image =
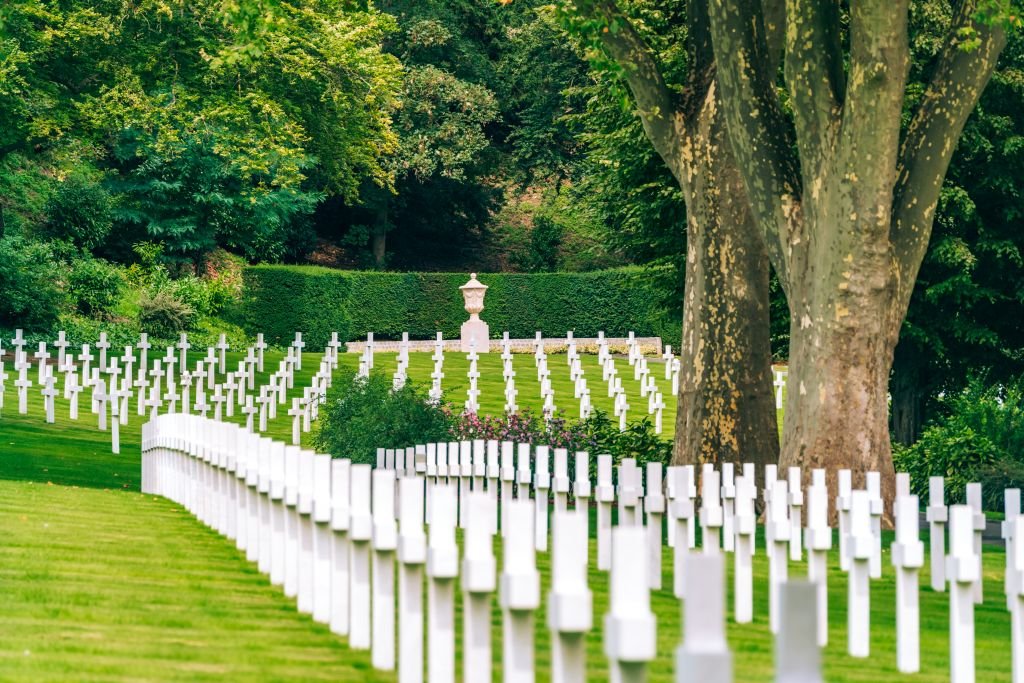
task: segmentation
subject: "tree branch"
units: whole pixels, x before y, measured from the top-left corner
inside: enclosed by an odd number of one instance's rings
[[[785,44],[786,12],[786,0],[761,0],[763,22],[766,36],[766,44],[771,60],[771,68],[773,72],[777,69],[783,55]]]
[[[752,209],[764,234],[770,259],[786,292],[789,291],[792,248],[799,239],[801,189],[790,126],[780,107],[775,87],[775,63],[768,51],[765,26],[758,3],[727,0],[709,0],[709,14],[721,96],[717,99],[724,110],[733,150],[742,173]]]
[[[843,68],[843,53],[839,35],[839,0],[786,0],[785,60],[785,77],[794,115],[797,141],[804,175],[808,177],[814,175],[831,144],[838,118],[837,113],[844,97],[845,75]]]
[[[707,0],[687,0],[686,7],[687,37],[687,45],[689,57],[687,83],[682,95],[684,115],[690,118],[694,117],[705,101],[715,77],[715,64],[707,11]]]
[[[850,222],[856,229],[837,232],[845,240],[855,240],[863,245],[867,243],[885,244],[892,224],[889,218],[896,174],[903,108],[910,62],[908,32],[909,0],[850,0],[850,30],[849,79],[832,165],[833,172],[843,181],[841,192],[845,209],[851,211]]]
[[[973,20],[978,2],[963,2],[950,28],[949,38],[936,66],[932,78],[912,119],[901,149],[893,207],[891,236],[899,275],[899,310],[904,311],[908,304],[920,266],[927,250],[941,188],[950,162],[965,124],[993,73],[1007,39],[1005,30],[997,25],[982,25]],[[973,28],[980,44],[970,51],[964,50],[961,28]]]
[[[614,0],[598,0],[594,2],[582,2],[577,4],[578,13],[588,18],[601,20],[605,25],[598,35],[603,48],[622,69],[628,86],[636,102],[643,126],[655,149],[678,180],[684,177],[679,151],[684,140],[685,130],[674,96],[665,81],[653,51],[626,16],[622,12]]]

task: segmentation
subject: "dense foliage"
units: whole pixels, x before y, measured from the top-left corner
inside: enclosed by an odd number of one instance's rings
[[[41,243],[31,242],[19,237],[0,237],[0,320],[0,325],[11,327],[20,326],[30,331],[49,330],[56,321],[63,299],[63,292],[60,285],[62,273],[49,246]]]
[[[405,331],[414,339],[432,339],[438,330],[447,338],[457,337],[467,316],[458,287],[468,279],[463,273],[396,273],[328,270],[321,268],[285,266],[256,266],[245,269],[244,315],[249,330],[265,332],[268,343],[287,342],[300,329],[311,347],[322,347],[336,330],[342,340],[363,338],[370,331],[379,339],[396,339]],[[507,330],[513,338],[532,338],[537,330],[548,336],[564,336],[570,329],[579,337],[592,337],[602,330],[609,336],[626,336],[631,330],[639,336],[660,336],[670,341],[679,337],[679,325],[661,310],[644,270],[631,268],[585,273],[487,274],[478,276],[488,287],[483,316],[495,337]]]
[[[398,447],[431,441],[446,441],[449,429],[450,412],[428,401],[426,391],[414,383],[408,382],[400,389],[395,390],[390,380],[382,374],[374,373],[364,379],[353,375],[336,380],[325,404],[321,409],[313,444],[320,451],[338,457],[350,458],[355,463],[375,463],[377,448]]]
[[[458,441],[479,439],[525,443],[566,449],[571,455],[579,451],[590,454],[590,480],[596,480],[597,454],[610,454],[616,466],[624,458],[633,458],[641,468],[651,462],[669,465],[673,445],[657,435],[651,422],[647,418],[627,424],[626,430],[620,430],[617,421],[611,421],[606,413],[598,410],[585,420],[568,419],[559,414],[547,420],[526,410],[519,413],[491,416],[480,416],[469,413],[451,416],[450,435]]]
[[[938,398],[940,412],[913,446],[898,450],[895,455],[896,469],[910,473],[913,490],[924,498],[928,496],[928,476],[945,476],[948,503],[963,503],[965,486],[968,482],[984,481],[983,492],[987,509],[998,510],[1002,508],[1003,488],[1018,487],[1024,482],[1024,382],[991,386],[979,378],[974,378],[963,390]]]
[[[368,7],[303,0],[275,3],[240,21],[221,0],[54,2],[50,0],[16,0],[4,8],[0,38],[0,225],[62,237],[92,251],[103,247],[122,258],[130,256],[130,244],[148,238],[165,242],[167,257],[197,262],[216,245],[228,247],[257,260],[285,257],[320,197],[338,195],[354,202],[363,184],[389,185],[393,174],[383,160],[397,145],[390,121],[400,89],[400,64],[382,50],[382,42],[395,28],[390,18]],[[252,35],[250,20],[259,20],[260,30]],[[112,227],[117,239],[105,245]]]
[[[635,458],[641,466],[648,462],[668,463],[672,444],[657,437],[649,420],[632,423],[624,432],[603,413],[598,412],[586,420],[573,420],[557,414],[548,420],[527,411],[512,415],[488,416],[457,412],[447,403],[430,401],[424,388],[410,381],[398,390],[384,374],[374,373],[367,377],[347,376],[336,383],[323,407],[314,440],[315,448],[338,457],[347,457],[358,463],[376,463],[377,448],[388,447],[398,448],[431,442],[491,440],[564,448],[570,452],[583,451],[591,454],[591,467],[596,470],[596,454],[611,453],[616,464],[624,458]]]

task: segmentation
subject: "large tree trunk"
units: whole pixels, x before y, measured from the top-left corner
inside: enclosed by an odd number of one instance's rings
[[[754,462],[760,471],[765,464],[778,462],[779,450],[778,429],[772,382],[769,324],[769,260],[749,206],[739,172],[724,134],[724,123],[711,99],[693,134],[694,146],[690,179],[682,188],[687,197],[687,245],[680,382],[673,463],[696,464],[707,462]]]
[[[864,488],[866,472],[876,471],[880,474],[883,501],[892,501],[895,491],[895,475],[891,452],[887,398],[890,373],[902,315],[895,312],[896,277],[887,243],[872,238],[871,216],[888,212],[884,201],[861,202],[861,195],[841,191],[822,191],[817,202],[805,202],[804,209],[810,240],[791,272],[789,300],[791,314],[788,386],[780,467],[800,466],[805,485],[810,482],[813,468],[825,469],[829,491],[838,491],[838,469],[852,470],[854,488]],[[891,509],[886,505],[886,520],[891,519]]]
[[[890,389],[891,395],[891,434],[892,440],[908,447],[916,442],[920,434],[923,416],[922,405],[924,393],[922,386],[923,380],[920,363],[915,359],[915,351],[905,339],[896,346]]]

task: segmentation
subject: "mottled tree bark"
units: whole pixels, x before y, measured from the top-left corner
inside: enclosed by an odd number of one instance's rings
[[[792,125],[781,110],[768,39],[779,0],[750,3],[710,0],[709,13],[729,137],[769,254],[787,296],[791,314],[790,363],[781,466],[801,466],[806,482],[812,468],[823,467],[834,490],[838,468],[850,468],[859,484],[868,470],[881,472],[883,497],[890,502],[895,488],[888,424],[887,388],[899,331],[928,241],[941,183],[963,126],[993,70],[1006,36],[998,26],[975,24],[976,2],[960,2],[945,50],[901,144],[901,122],[909,60],[907,28],[908,0],[864,0],[850,3],[848,55],[839,39],[839,0],[785,0],[785,83],[793,114]],[[975,31],[981,46],[971,51],[962,50],[961,39],[965,26]]]
[[[666,86],[654,54],[612,0],[586,4],[581,10],[608,23],[608,30],[600,33],[604,48],[622,67],[648,137],[681,186],[687,206],[687,245],[680,380],[673,461],[677,464],[733,462],[776,463],[780,449],[772,383],[769,325],[769,264],[728,139],[714,84],[714,68],[704,0],[690,0],[687,18],[691,26],[690,71],[684,94],[677,96]]]
[[[689,181],[682,184],[687,203],[687,261],[683,310],[680,389],[678,399],[674,463],[695,464],[706,462],[752,462],[761,466],[778,461],[779,440],[772,382],[769,324],[769,264],[763,241],[759,238],[740,175],[726,137],[724,122],[711,96],[692,135],[693,153],[688,175]]]

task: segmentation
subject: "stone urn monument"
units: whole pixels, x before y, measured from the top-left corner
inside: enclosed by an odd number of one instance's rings
[[[486,322],[480,319],[479,315],[484,309],[484,296],[488,287],[477,280],[476,273],[472,273],[469,281],[460,287],[465,303],[465,310],[470,314],[470,318],[461,325],[461,350],[468,353],[471,349],[471,341],[475,340],[477,353],[485,353],[489,351],[489,327]]]

